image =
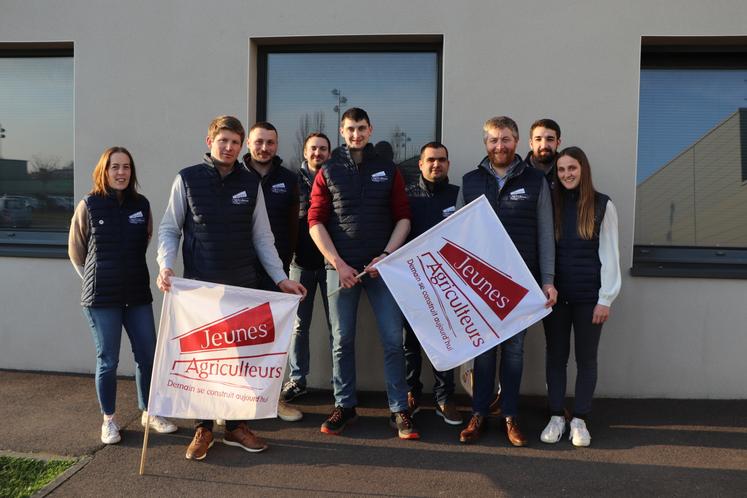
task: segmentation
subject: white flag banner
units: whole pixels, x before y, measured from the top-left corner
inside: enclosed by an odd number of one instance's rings
[[[449,370],[492,348],[543,318],[552,311],[545,307],[545,297],[486,198],[481,196],[437,225],[380,261],[376,266],[414,331],[434,367],[440,371]]]
[[[173,277],[171,290],[165,293],[151,383],[148,412],[152,415],[181,418],[241,420],[277,417],[278,400],[285,371],[292,327],[300,297],[295,295],[257,290]]]

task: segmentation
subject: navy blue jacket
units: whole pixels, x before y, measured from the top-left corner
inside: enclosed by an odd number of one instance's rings
[[[148,200],[140,194],[133,198],[125,197],[121,205],[114,194],[105,197],[94,195],[87,195],[84,200],[88,213],[90,238],[83,273],[83,281],[81,305],[95,307],[148,304],[152,302],[149,275],[145,255],[148,243],[148,221],[150,217],[150,208]]]
[[[453,213],[458,199],[459,187],[449,183],[447,179],[435,183],[427,181],[421,174],[418,181],[407,185],[406,190],[412,214],[411,223],[411,229],[408,237],[408,241],[417,237],[439,223]]]

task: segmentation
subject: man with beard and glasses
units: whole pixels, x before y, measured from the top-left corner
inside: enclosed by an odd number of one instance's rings
[[[201,163],[182,169],[177,175],[172,185],[168,204],[159,228],[159,242],[157,259],[160,269],[157,280],[158,289],[169,292],[180,239],[184,237],[182,252],[185,278],[249,288],[259,288],[257,261],[261,262],[262,267],[281,291],[305,296],[307,290],[300,284],[288,279],[274,244],[259,178],[244,167],[238,160],[245,134],[243,126],[237,118],[230,116],[219,116],[210,123],[206,140],[208,150]],[[239,447],[250,452],[260,452],[267,448],[265,441],[250,430],[245,421],[227,420],[223,440],[225,444]],[[195,435],[186,452],[186,459],[203,460],[214,441],[212,420],[196,420]]]
[[[536,121],[532,124],[530,130],[529,143],[530,151],[526,157],[525,162],[534,168],[543,172],[547,181],[549,186],[553,189],[555,166],[557,151],[561,143],[561,131],[557,122],[548,118],[544,118]]]

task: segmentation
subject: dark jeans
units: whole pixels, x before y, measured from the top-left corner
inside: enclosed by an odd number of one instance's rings
[[[300,283],[307,289],[307,296],[298,307],[289,349],[289,378],[302,386],[306,387],[306,378],[309,373],[310,354],[309,347],[309,338],[314,306],[314,302],[317,286],[321,294],[330,341],[331,348],[331,328],[329,320],[329,309],[327,295],[327,273],[324,267],[314,270],[301,269],[293,264],[290,268],[290,279]]]
[[[500,371],[501,393],[501,410],[503,416],[516,416],[518,411],[518,400],[523,368],[523,346],[526,329],[497,346],[481,354],[474,359],[473,371],[474,375],[473,396],[473,413],[485,416],[489,416],[489,405],[495,398],[495,381],[497,349],[501,349]]]
[[[139,408],[144,411],[147,406],[156,340],[155,328],[151,303],[142,305],[103,307],[83,307],[82,311],[88,321],[97,352],[95,383],[102,413],[108,415],[115,414],[117,382],[116,376],[119,358],[122,330],[123,326],[129,338],[136,364],[135,377]]]
[[[584,418],[591,412],[591,405],[597,379],[597,354],[602,325],[592,324],[592,318],[594,303],[570,304],[566,302],[557,302],[548,318],[545,326],[546,346],[546,377],[549,407],[552,415],[563,415],[567,376],[567,364],[570,352],[570,342],[571,328],[573,328],[575,354],[577,370],[573,416]]]
[[[404,324],[404,334],[403,345],[405,358],[406,378],[409,389],[413,396],[417,399],[421,397],[423,385],[420,379],[422,364],[422,359],[421,346],[416,336],[409,323],[405,319]],[[433,368],[434,384],[433,391],[436,403],[443,404],[450,400],[454,392],[454,373],[453,369],[448,371],[442,372]]]

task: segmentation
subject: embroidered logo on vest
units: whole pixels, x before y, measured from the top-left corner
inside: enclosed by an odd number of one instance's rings
[[[371,175],[371,180],[375,183],[380,183],[388,181],[388,177],[384,171],[380,171]]]
[[[232,204],[237,205],[248,204],[249,201],[248,198],[246,191],[242,191],[232,196]]]
[[[132,224],[143,224],[145,223],[145,219],[143,214],[142,211],[137,211],[139,212],[134,213],[129,216],[129,223]]]
[[[455,206],[451,206],[442,210],[442,214],[443,218],[446,218],[451,215],[454,214],[455,210]]]
[[[287,189],[285,184],[286,183],[282,182],[278,183],[271,186],[271,192],[275,194],[278,194],[287,193]]]

